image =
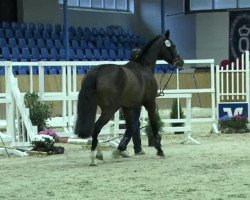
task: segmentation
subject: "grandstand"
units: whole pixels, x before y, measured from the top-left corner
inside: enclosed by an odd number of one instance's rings
[[[66,55],[63,37],[63,27],[59,24],[55,24],[57,25],[38,23],[39,24],[31,23],[1,22],[0,29],[0,60],[21,61],[61,61],[65,60]],[[131,49],[136,48],[140,48],[144,45],[146,41],[143,37],[136,34],[129,30],[125,30],[119,26],[111,26],[104,28],[76,27],[70,26],[68,30],[69,38],[69,60],[74,61],[79,61],[114,60],[129,60]],[[29,75],[28,67],[13,68],[14,75]],[[45,70],[45,74],[55,73],[59,73],[59,71],[54,69]],[[3,68],[0,68],[0,75],[4,74]],[[34,74],[38,73],[37,69],[33,69]],[[78,73],[86,72],[79,69]]]

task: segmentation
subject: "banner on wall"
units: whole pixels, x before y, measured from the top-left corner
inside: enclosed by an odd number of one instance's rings
[[[234,12],[230,12],[230,17],[229,36],[229,52],[230,60],[234,60],[238,58],[240,58],[241,54],[247,50],[250,50],[250,11],[236,11]]]

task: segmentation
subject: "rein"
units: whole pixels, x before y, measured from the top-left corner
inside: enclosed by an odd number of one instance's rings
[[[173,69],[166,83],[162,89],[161,88],[161,83],[163,79],[164,75],[165,77],[166,72],[164,72],[160,80],[160,93],[158,94],[158,98],[160,96],[164,96],[165,95],[164,91],[168,84],[173,74]]]

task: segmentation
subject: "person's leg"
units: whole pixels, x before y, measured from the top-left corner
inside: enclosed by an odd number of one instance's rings
[[[132,122],[131,126],[132,132],[132,136],[134,147],[134,153],[137,154],[142,151],[141,143],[140,130],[140,119],[141,107],[137,107],[139,108],[135,108],[133,114]]]
[[[126,151],[128,143],[129,143],[132,137],[133,131],[131,129],[132,115],[133,109],[123,108],[123,112],[126,122],[126,129],[125,133],[118,146],[117,149],[113,151],[113,158],[116,158],[120,156],[125,157],[130,157],[129,153],[130,152]]]

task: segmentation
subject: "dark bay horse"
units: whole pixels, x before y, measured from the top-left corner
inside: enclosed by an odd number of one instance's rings
[[[131,123],[130,117],[132,109],[143,105],[147,110],[150,123],[155,139],[155,147],[157,150],[157,155],[164,156],[161,146],[159,134],[155,116],[156,104],[155,100],[157,96],[157,84],[154,75],[154,68],[157,60],[164,60],[175,66],[183,66],[183,61],[177,52],[175,44],[169,39],[169,30],[163,35],[159,35],[152,40],[143,48],[138,56],[134,61],[130,61],[124,65],[105,64],[94,68],[88,72],[82,82],[78,98],[77,114],[78,114],[76,123],[75,132],[76,135],[81,138],[87,138],[92,136],[91,159],[91,165],[96,165],[95,153],[98,143],[98,135],[105,124],[107,124],[116,111],[117,111],[122,107],[126,123],[126,127],[129,128]],[[99,106],[101,110],[101,115],[97,121],[95,121],[96,117],[97,106]]]

